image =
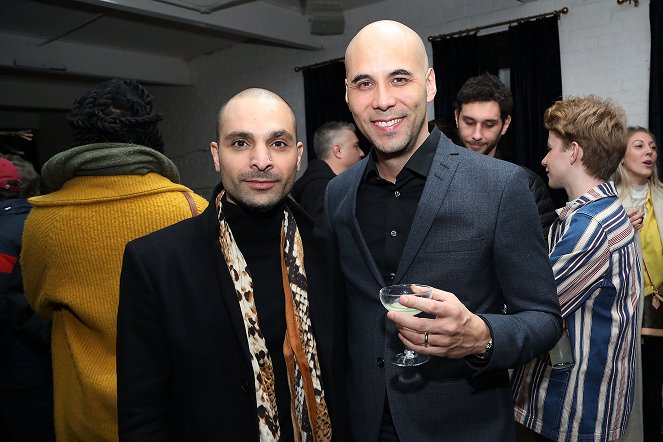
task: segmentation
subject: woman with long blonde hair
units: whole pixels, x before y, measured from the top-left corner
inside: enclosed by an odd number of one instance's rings
[[[645,441],[658,441],[660,437],[661,421],[663,414],[661,391],[663,386],[663,214],[663,184],[659,179],[656,165],[657,157],[657,147],[654,135],[644,127],[629,127],[627,149],[624,157],[613,177],[621,200],[634,227],[639,231],[644,281],[644,303],[642,327],[643,419]]]

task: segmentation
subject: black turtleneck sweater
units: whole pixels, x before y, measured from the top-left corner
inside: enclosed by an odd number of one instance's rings
[[[223,212],[237,243],[245,259],[253,282],[255,303],[258,314],[259,325],[265,340],[274,369],[276,397],[282,441],[290,441],[294,440],[290,406],[290,397],[285,360],[283,354],[283,347],[286,329],[284,292],[281,271],[281,226],[285,204],[285,200],[271,211],[264,213],[252,211],[228,202],[224,194],[223,201]]]

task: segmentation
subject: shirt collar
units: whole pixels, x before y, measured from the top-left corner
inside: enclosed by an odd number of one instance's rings
[[[617,191],[613,181],[608,181],[590,189],[590,190],[573,201],[569,202],[563,207],[556,210],[560,220],[564,220],[572,213],[581,207],[594,201],[608,197],[617,197]]]
[[[440,139],[441,133],[436,126],[426,139],[405,164],[404,168],[426,179],[431,168],[438,144]],[[375,148],[370,151],[369,157],[364,175],[364,180],[371,175],[379,175],[377,169],[375,162]]]

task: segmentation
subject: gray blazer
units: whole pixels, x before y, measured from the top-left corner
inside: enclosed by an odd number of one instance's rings
[[[528,188],[526,173],[520,167],[458,147],[442,134],[393,283],[422,283],[454,293],[471,311],[481,316],[490,327],[493,339],[492,357],[486,366],[477,365],[469,359],[458,360],[435,357],[420,367],[405,369],[392,365],[389,360],[403,348],[393,323],[386,319],[386,311],[379,301],[378,290],[386,285],[369,251],[356,218],[356,196],[368,157],[330,182],[325,199],[326,220],[336,236],[346,286],[348,329],[349,412],[354,441],[377,441],[386,393],[400,441],[489,441],[514,440],[513,406],[507,371],[550,349],[561,336],[561,319],[555,284],[540,226],[536,205]]]

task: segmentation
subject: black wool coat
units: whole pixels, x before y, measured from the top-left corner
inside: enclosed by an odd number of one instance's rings
[[[178,441],[259,440],[254,380],[242,316],[218,240],[219,225],[213,199],[207,210],[198,217],[186,220],[131,242],[126,246],[121,277],[117,348],[119,441]],[[332,422],[335,440],[347,440],[344,359],[345,328],[344,297],[335,248],[330,233],[314,227],[313,220],[289,197],[287,206],[295,216],[304,247],[311,321],[316,340],[324,390]]]

